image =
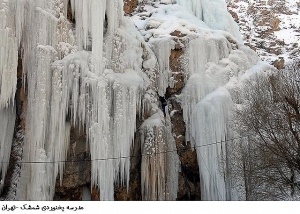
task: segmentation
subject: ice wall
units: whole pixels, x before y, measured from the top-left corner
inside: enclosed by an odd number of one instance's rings
[[[232,78],[237,77],[250,68],[259,61],[258,56],[249,48],[242,45],[237,45],[236,40],[231,36],[226,34],[225,35],[212,33],[209,37],[205,34],[199,35],[199,37],[190,41],[183,60],[185,64],[186,77],[187,81],[186,85],[182,92],[181,98],[183,110],[183,116],[186,123],[186,135],[188,142],[190,139],[190,119],[194,106],[206,96],[220,86],[225,85]]]

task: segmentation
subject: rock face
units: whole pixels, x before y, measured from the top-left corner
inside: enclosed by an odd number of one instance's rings
[[[138,0],[124,0],[124,13],[128,15],[129,15],[135,10],[138,5]]]
[[[181,165],[181,170],[179,178],[179,183],[178,200],[200,200],[201,198],[200,192],[199,173],[199,167],[197,162],[197,158],[196,151],[191,149],[190,143],[186,143],[185,134],[186,129],[185,124],[183,118],[183,113],[180,104],[176,100],[174,95],[169,98],[169,106],[170,112],[175,112],[171,117],[173,131],[173,135],[175,139],[177,149]]]
[[[170,65],[170,69],[175,82],[174,86],[167,88],[166,95],[168,98],[168,104],[169,112],[173,112],[171,114],[172,131],[176,144],[181,165],[181,170],[179,180],[178,200],[200,200],[201,198],[200,192],[199,175],[199,167],[197,162],[197,158],[196,151],[191,149],[190,142],[186,143],[185,133],[186,131],[186,127],[184,122],[183,113],[181,105],[176,98],[176,95],[179,95],[185,85],[185,79],[184,81],[185,73],[182,64],[181,59],[184,53],[184,49],[179,45],[182,44],[182,40],[185,35],[179,31],[175,31],[169,35],[175,36],[174,40],[176,41],[175,49],[172,50],[170,56],[169,61]]]

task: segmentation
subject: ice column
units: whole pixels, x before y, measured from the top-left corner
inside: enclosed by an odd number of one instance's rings
[[[190,124],[191,114],[194,108],[198,102],[202,100],[205,96],[211,92],[216,88],[218,84],[215,79],[208,74],[209,65],[218,64],[221,59],[228,57],[231,50],[230,44],[224,37],[220,36],[216,36],[212,35],[209,37],[200,34],[199,37],[190,41],[184,58],[187,73],[186,76],[187,81],[186,85],[183,90],[180,98],[182,102],[183,114],[184,119],[186,123],[186,140],[189,141],[190,139]]]
[[[194,142],[196,147],[200,173],[201,197],[204,200],[226,200],[226,191],[224,177],[222,174],[222,168],[221,161],[225,153],[225,141],[229,138],[228,133],[228,121],[233,103],[229,93],[225,88],[218,88],[217,90],[210,94],[204,99],[196,105],[191,121],[191,130],[192,142]]]
[[[2,0],[0,3],[0,109],[5,108],[3,107],[8,107],[9,103],[14,100],[15,90],[16,92],[17,76],[17,71],[18,49],[17,42],[12,29],[12,26],[8,26],[11,22],[10,18],[11,18],[9,13],[11,12],[8,7],[8,2]]]
[[[57,74],[52,71],[52,63],[59,58],[63,57],[69,53],[68,47],[70,47],[69,40],[69,26],[64,17],[65,12],[63,1],[29,1],[26,5],[24,29],[22,44],[24,51],[23,61],[24,67],[24,72],[26,71],[28,90],[28,102],[26,118],[26,131],[23,160],[26,162],[34,162],[34,164],[23,164],[21,170],[21,175],[19,187],[17,190],[17,200],[52,200],[54,194],[56,178],[59,170],[62,175],[63,166],[69,142],[70,127],[70,123],[66,122],[67,104],[68,97],[65,93],[63,83],[60,76],[51,76]]]
[[[141,165],[141,174],[142,196],[143,200],[176,200],[178,187],[178,179],[179,159],[177,155],[175,143],[171,131],[170,124],[166,126],[163,123],[161,117],[163,117],[162,112],[158,112],[146,120],[142,125],[140,129],[141,133],[142,162]]]
[[[160,96],[164,96],[166,89],[170,84],[170,76],[171,78],[169,63],[169,59],[171,52],[172,48],[173,50],[175,45],[174,41],[169,39],[169,38],[164,39],[160,38],[161,39],[153,39],[149,42],[153,45],[153,51],[155,54],[158,61],[159,66],[158,81],[158,92]]]
[[[26,122],[26,130],[24,154],[24,161],[33,162],[42,162],[35,164],[24,164],[22,167],[21,180],[22,184],[18,190],[17,195],[17,199],[36,200],[52,200],[51,191],[49,187],[53,178],[53,173],[47,172],[47,168],[51,166],[45,162],[51,161],[51,159],[47,157],[46,148],[46,144],[50,143],[47,138],[49,130],[48,123],[49,125],[49,115],[51,111],[50,105],[51,85],[51,80],[50,65],[54,56],[53,55],[57,52],[50,46],[38,46],[36,49],[37,63],[35,68],[28,75],[28,85],[30,85],[28,93],[28,102]]]

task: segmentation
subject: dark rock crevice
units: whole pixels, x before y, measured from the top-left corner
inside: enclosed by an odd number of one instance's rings
[[[166,96],[168,99],[168,105],[172,126],[172,132],[176,143],[177,153],[178,153],[181,166],[181,171],[179,174],[179,187],[177,200],[201,200],[200,189],[199,166],[198,166],[196,150],[192,149],[190,143],[186,141],[185,135],[186,127],[183,116],[183,113],[180,101],[177,99],[177,95],[181,94],[181,92],[185,85],[185,74],[182,65],[181,59],[184,54],[184,49],[180,48],[180,45],[177,45],[175,49],[171,51],[171,54],[169,58],[170,68],[173,77],[175,81],[174,87],[168,87],[166,92]],[[178,31],[176,31],[171,34],[176,37],[176,44],[182,43],[181,39],[184,39],[185,35]]]

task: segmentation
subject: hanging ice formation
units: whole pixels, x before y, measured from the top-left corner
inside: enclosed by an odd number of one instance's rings
[[[15,99],[17,80],[18,52],[22,51],[22,65],[23,85],[27,95],[24,144],[22,161],[36,164],[22,164],[16,195],[12,197],[18,200],[52,200],[55,192],[56,179],[59,175],[61,182],[69,145],[71,126],[77,126],[87,134],[87,144],[90,148],[92,161],[91,170],[91,185],[99,188],[101,200],[113,200],[115,183],[129,187],[130,159],[120,157],[129,157],[136,131],[137,117],[143,123],[139,130],[142,143],[141,187],[143,200],[175,200],[177,196],[179,163],[169,115],[165,119],[158,105],[158,96],[164,96],[169,88],[175,87],[176,81],[169,61],[172,50],[181,49],[185,52],[181,59],[184,75],[185,86],[177,98],[181,102],[186,130],[186,140],[191,142],[197,150],[201,182],[202,200],[225,200],[234,198],[227,176],[220,173],[220,157],[225,155],[223,142],[232,136],[228,122],[235,105],[240,79],[246,78],[257,71],[266,69],[255,53],[241,43],[241,37],[233,20],[227,12],[224,0],[170,0],[143,0],[138,3],[146,5],[131,18],[123,17],[123,0],[0,0],[0,175],[0,190],[2,189],[8,165],[15,124]],[[71,15],[75,22],[71,23],[66,17]]]
[[[17,43],[12,26],[10,21],[11,19],[9,11],[9,6],[7,1],[1,0],[0,3],[0,70],[0,135],[0,193],[3,187],[6,173],[9,163],[9,158],[12,142],[14,130],[15,118],[14,93],[15,94],[17,82],[17,62],[18,58]]]
[[[141,127],[141,139],[142,155],[141,172],[142,194],[143,200],[176,200],[178,187],[179,160],[177,154],[173,152],[176,151],[175,141],[172,135],[171,128],[170,119],[166,119],[166,124],[162,122],[163,112],[158,112],[146,120]]]

